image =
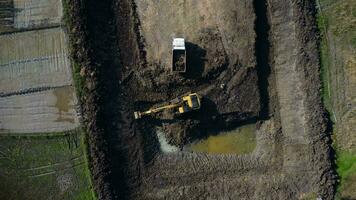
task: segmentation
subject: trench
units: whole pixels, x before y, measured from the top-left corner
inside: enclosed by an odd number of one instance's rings
[[[127,116],[133,112],[127,110],[130,108],[124,89],[119,85],[119,77],[123,64],[120,58],[124,56],[130,57],[130,52],[126,55],[120,48],[119,44],[121,39],[118,33],[117,24],[119,17],[124,17],[128,15],[126,5],[122,5],[127,1],[117,1],[113,0],[99,1],[92,0],[84,1],[77,0],[73,1],[63,0],[71,45],[71,57],[81,68],[80,73],[84,72],[85,76],[83,92],[84,96],[81,100],[83,116],[83,120],[87,133],[88,153],[90,169],[93,181],[93,186],[98,198],[107,200],[116,199],[130,199],[131,188],[137,187],[136,183],[139,170],[136,170],[139,165],[139,159],[137,158],[140,154],[138,150],[139,142],[134,136],[131,116]],[[128,26],[124,26],[125,31]]]
[[[256,41],[255,44],[255,54],[257,65],[256,65],[258,77],[258,84],[260,92],[260,102],[261,108],[259,116],[262,119],[268,119],[270,111],[269,106],[270,102],[269,93],[269,87],[270,85],[268,80],[271,73],[270,58],[270,43],[269,39],[270,27],[269,21],[267,15],[267,0],[254,0],[253,3],[256,17],[255,24]]]

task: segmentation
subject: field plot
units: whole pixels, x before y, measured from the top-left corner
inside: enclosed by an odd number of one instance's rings
[[[54,136],[41,136],[19,137],[9,136],[0,138],[0,199],[89,199],[93,199],[93,195],[91,191],[91,184],[84,153],[84,148],[79,130],[74,130],[71,132]]]
[[[96,198],[93,192],[86,154],[86,146],[83,141],[84,133],[79,129],[78,103],[74,89],[72,85],[73,80],[70,61],[67,54],[67,43],[64,31],[60,26],[62,18],[62,0],[0,0],[0,151],[0,199],[66,199],[84,200]]]
[[[29,29],[58,25],[61,23],[62,15],[62,5],[61,0],[1,0],[2,9],[0,11],[0,28],[0,32],[7,31],[5,32],[25,29]]]
[[[70,65],[68,58],[64,32],[61,28],[53,28],[51,29],[32,31],[2,35],[0,37],[0,42],[2,46],[0,50],[0,94],[11,93],[33,88],[44,87],[52,87],[68,85],[72,84],[72,79]]]
[[[70,86],[68,86],[59,88],[21,95],[16,95],[0,98],[0,133],[6,133],[13,132],[17,133],[50,132],[54,132],[70,130],[79,126],[78,116],[76,110],[77,100],[74,94],[74,89]]]

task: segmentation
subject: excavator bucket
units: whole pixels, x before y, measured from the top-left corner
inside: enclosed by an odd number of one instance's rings
[[[140,112],[136,111],[135,113],[134,111],[134,115],[135,119],[140,119],[142,116]]]

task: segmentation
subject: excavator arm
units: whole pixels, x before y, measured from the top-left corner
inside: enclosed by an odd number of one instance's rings
[[[181,114],[192,111],[192,110],[196,110],[200,109],[200,96],[196,93],[191,93],[187,95],[182,97],[179,97],[173,100],[167,105],[159,107],[149,109],[149,110],[141,112],[139,111],[134,112],[134,115],[135,119],[139,119],[146,115],[149,115],[160,112],[164,110],[175,109],[173,108],[178,108],[176,112],[177,113]]]
[[[148,115],[160,112],[167,109],[171,109],[175,108],[179,106],[179,104],[171,104],[173,105],[168,105],[160,107],[154,108],[152,108],[148,110],[143,112],[139,112],[139,111],[134,112],[135,119],[139,119],[146,115]]]

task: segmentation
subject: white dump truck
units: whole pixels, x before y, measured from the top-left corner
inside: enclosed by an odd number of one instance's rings
[[[183,38],[173,38],[172,49],[172,72],[178,72],[182,73],[186,72],[186,56],[185,39]]]

